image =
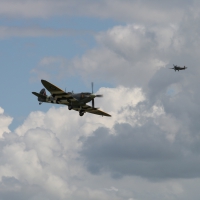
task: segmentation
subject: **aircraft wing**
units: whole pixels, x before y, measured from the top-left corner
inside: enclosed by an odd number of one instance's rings
[[[112,116],[107,113],[98,109],[96,110],[86,110],[86,112],[93,114],[104,116],[106,116],[110,117]]]
[[[111,115],[105,112],[98,109],[99,108],[94,108],[90,106],[85,104],[86,105],[82,106],[82,108],[84,111],[89,113],[98,115],[111,117]],[[77,108],[73,108],[74,110],[79,111],[79,109]]]
[[[68,93],[59,88],[51,83],[45,80],[41,80],[41,81],[43,85],[51,94],[51,95],[57,99],[60,98],[64,98],[70,102],[71,101],[78,101],[70,94],[72,93]]]

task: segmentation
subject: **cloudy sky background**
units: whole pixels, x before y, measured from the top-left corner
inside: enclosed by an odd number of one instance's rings
[[[0,106],[0,200],[16,199],[23,200],[51,200],[55,199],[88,200],[147,200],[172,200],[199,199],[200,173],[200,111],[199,96],[200,58],[199,54],[200,40],[200,1],[179,0],[171,1],[101,0],[97,1],[87,0],[42,0],[38,1],[16,0],[0,0],[0,57],[1,61],[0,86],[1,93]],[[87,114],[80,118],[76,111],[69,111],[67,107],[56,105],[44,104],[39,106],[37,100],[30,92],[34,91],[39,92],[42,88],[41,79],[45,79],[66,90],[76,92],[91,91],[90,82],[95,82],[95,92],[105,96],[95,101],[96,106],[111,114],[112,118],[101,117]],[[174,64],[189,67],[184,71],[176,72],[168,69]]]

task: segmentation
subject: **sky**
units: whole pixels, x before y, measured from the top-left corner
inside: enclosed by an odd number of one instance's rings
[[[171,0],[167,1],[159,0],[97,0],[0,0],[0,89],[1,93],[0,104],[0,200],[14,199],[19,200],[62,200],[66,199],[73,200],[185,200],[190,199],[199,200],[200,172],[200,106],[199,101],[200,69],[199,65],[200,61],[199,51],[200,43],[200,3],[196,0]],[[36,97],[32,95],[32,91],[39,92],[42,88],[41,79],[46,80],[67,91],[82,92],[91,92],[91,82],[94,82],[94,93],[103,94],[103,98],[95,99],[95,105],[113,116],[111,118],[98,116],[86,113],[82,118],[73,110],[69,111],[66,106],[47,104],[39,105]],[[174,64],[188,67],[186,71],[175,71],[170,69]]]

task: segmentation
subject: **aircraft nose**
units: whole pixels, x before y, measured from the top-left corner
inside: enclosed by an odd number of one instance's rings
[[[96,96],[97,95],[92,95],[94,94],[90,95],[91,98],[95,98]]]

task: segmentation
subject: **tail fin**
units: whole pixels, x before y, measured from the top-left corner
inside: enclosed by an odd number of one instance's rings
[[[40,91],[40,95],[38,96],[38,100],[39,102],[43,102],[46,101],[46,95],[47,97],[46,92],[45,88],[44,88]]]
[[[31,93],[38,97],[38,101],[41,102],[45,102],[46,100],[46,96],[43,95],[35,92],[33,92]]]
[[[47,95],[46,96],[46,91],[44,87],[40,92],[40,94],[46,97]]]

